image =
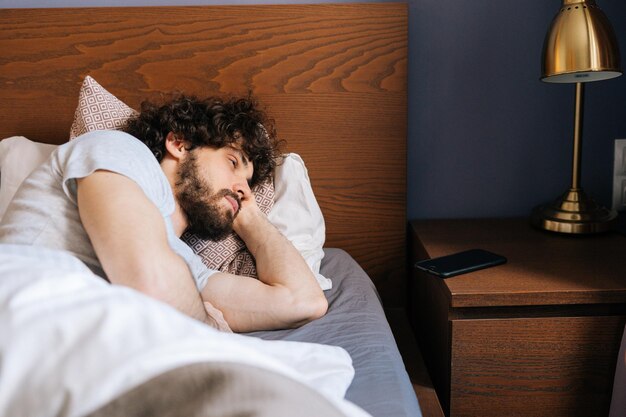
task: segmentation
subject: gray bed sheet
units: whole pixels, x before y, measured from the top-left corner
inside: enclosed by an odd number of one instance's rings
[[[329,305],[328,313],[323,317],[296,329],[254,332],[247,334],[269,340],[286,340],[312,342],[340,346],[347,350],[352,358],[355,371],[355,377],[346,394],[346,398],[376,417],[420,417],[421,413],[413,389],[382,307],[378,294],[370,278],[348,253],[340,249],[326,248],[320,273],[333,281],[333,288],[325,292]]]

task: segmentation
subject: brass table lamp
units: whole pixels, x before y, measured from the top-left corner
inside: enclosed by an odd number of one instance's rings
[[[602,232],[611,229],[617,218],[617,213],[597,204],[585,194],[580,185],[583,117],[584,83],[594,81],[610,79],[621,75],[619,50],[616,37],[606,16],[593,0],[562,0],[562,6],[552,22],[545,39],[543,51],[542,74],[541,81],[559,83],[576,83],[574,122],[574,138],[571,187],[558,199],[552,203],[534,208],[531,217],[532,224],[540,228],[556,232],[577,234]]]

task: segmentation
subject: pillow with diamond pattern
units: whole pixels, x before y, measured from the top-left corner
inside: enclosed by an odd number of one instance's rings
[[[79,94],[79,101],[75,113],[73,123],[70,130],[70,140],[85,133],[97,130],[118,130],[124,127],[129,119],[138,113],[128,106],[105,89],[90,76],[86,76],[81,87]]]

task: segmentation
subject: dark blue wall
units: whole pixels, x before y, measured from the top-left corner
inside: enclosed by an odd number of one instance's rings
[[[420,0],[411,3],[409,143],[408,217],[526,216],[535,204],[555,199],[570,185],[574,98],[574,86],[543,83],[539,81],[540,59],[544,36],[553,17],[559,9],[560,1],[533,0],[529,2],[491,1]],[[606,205],[612,204],[613,139],[626,137],[626,76],[612,80],[587,84],[584,122],[582,183],[587,192]],[[597,0],[615,27],[624,56],[626,52],[626,3],[622,0]]]
[[[461,0],[410,0],[409,5],[409,91],[407,216],[411,218],[508,216],[527,216],[533,206],[558,197],[570,184],[574,93],[574,86],[540,83],[540,58],[544,35],[560,4],[559,0],[534,0],[523,2],[496,0],[467,1]],[[587,192],[605,205],[611,205],[613,158],[613,139],[626,137],[626,75],[613,80],[587,84],[586,89],[582,183]],[[264,3],[307,3],[323,1],[260,1],[248,0],[233,2],[204,0],[179,2],[172,0],[57,0],[55,6],[95,6]],[[622,55],[626,57],[626,0],[596,0],[612,22],[621,45]],[[0,0],[0,7],[50,7],[49,2],[29,0]]]

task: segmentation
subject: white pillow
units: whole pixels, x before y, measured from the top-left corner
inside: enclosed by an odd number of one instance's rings
[[[52,145],[34,142],[22,136],[15,136],[0,141],[0,220],[3,216],[9,203],[20,185],[27,176],[36,168],[44,162],[56,147],[56,145]]]
[[[283,163],[275,169],[274,180],[275,202],[268,215],[268,219],[287,237],[301,254],[314,273],[322,289],[326,290],[332,288],[332,281],[318,273],[324,253],[322,248],[325,241],[325,223],[322,213],[314,195],[306,167],[303,160],[298,154],[291,153],[286,155]]]
[[[325,225],[323,216],[312,190],[307,170],[301,157],[293,153],[286,156],[283,164],[276,169],[274,180],[275,194],[275,203],[267,218],[292,242],[315,274],[321,289],[326,290],[332,287],[332,281],[319,274],[320,266],[324,253],[322,248],[325,241]],[[12,137],[0,141],[0,220],[21,183],[31,172],[47,159],[56,146],[34,142],[24,137]]]

